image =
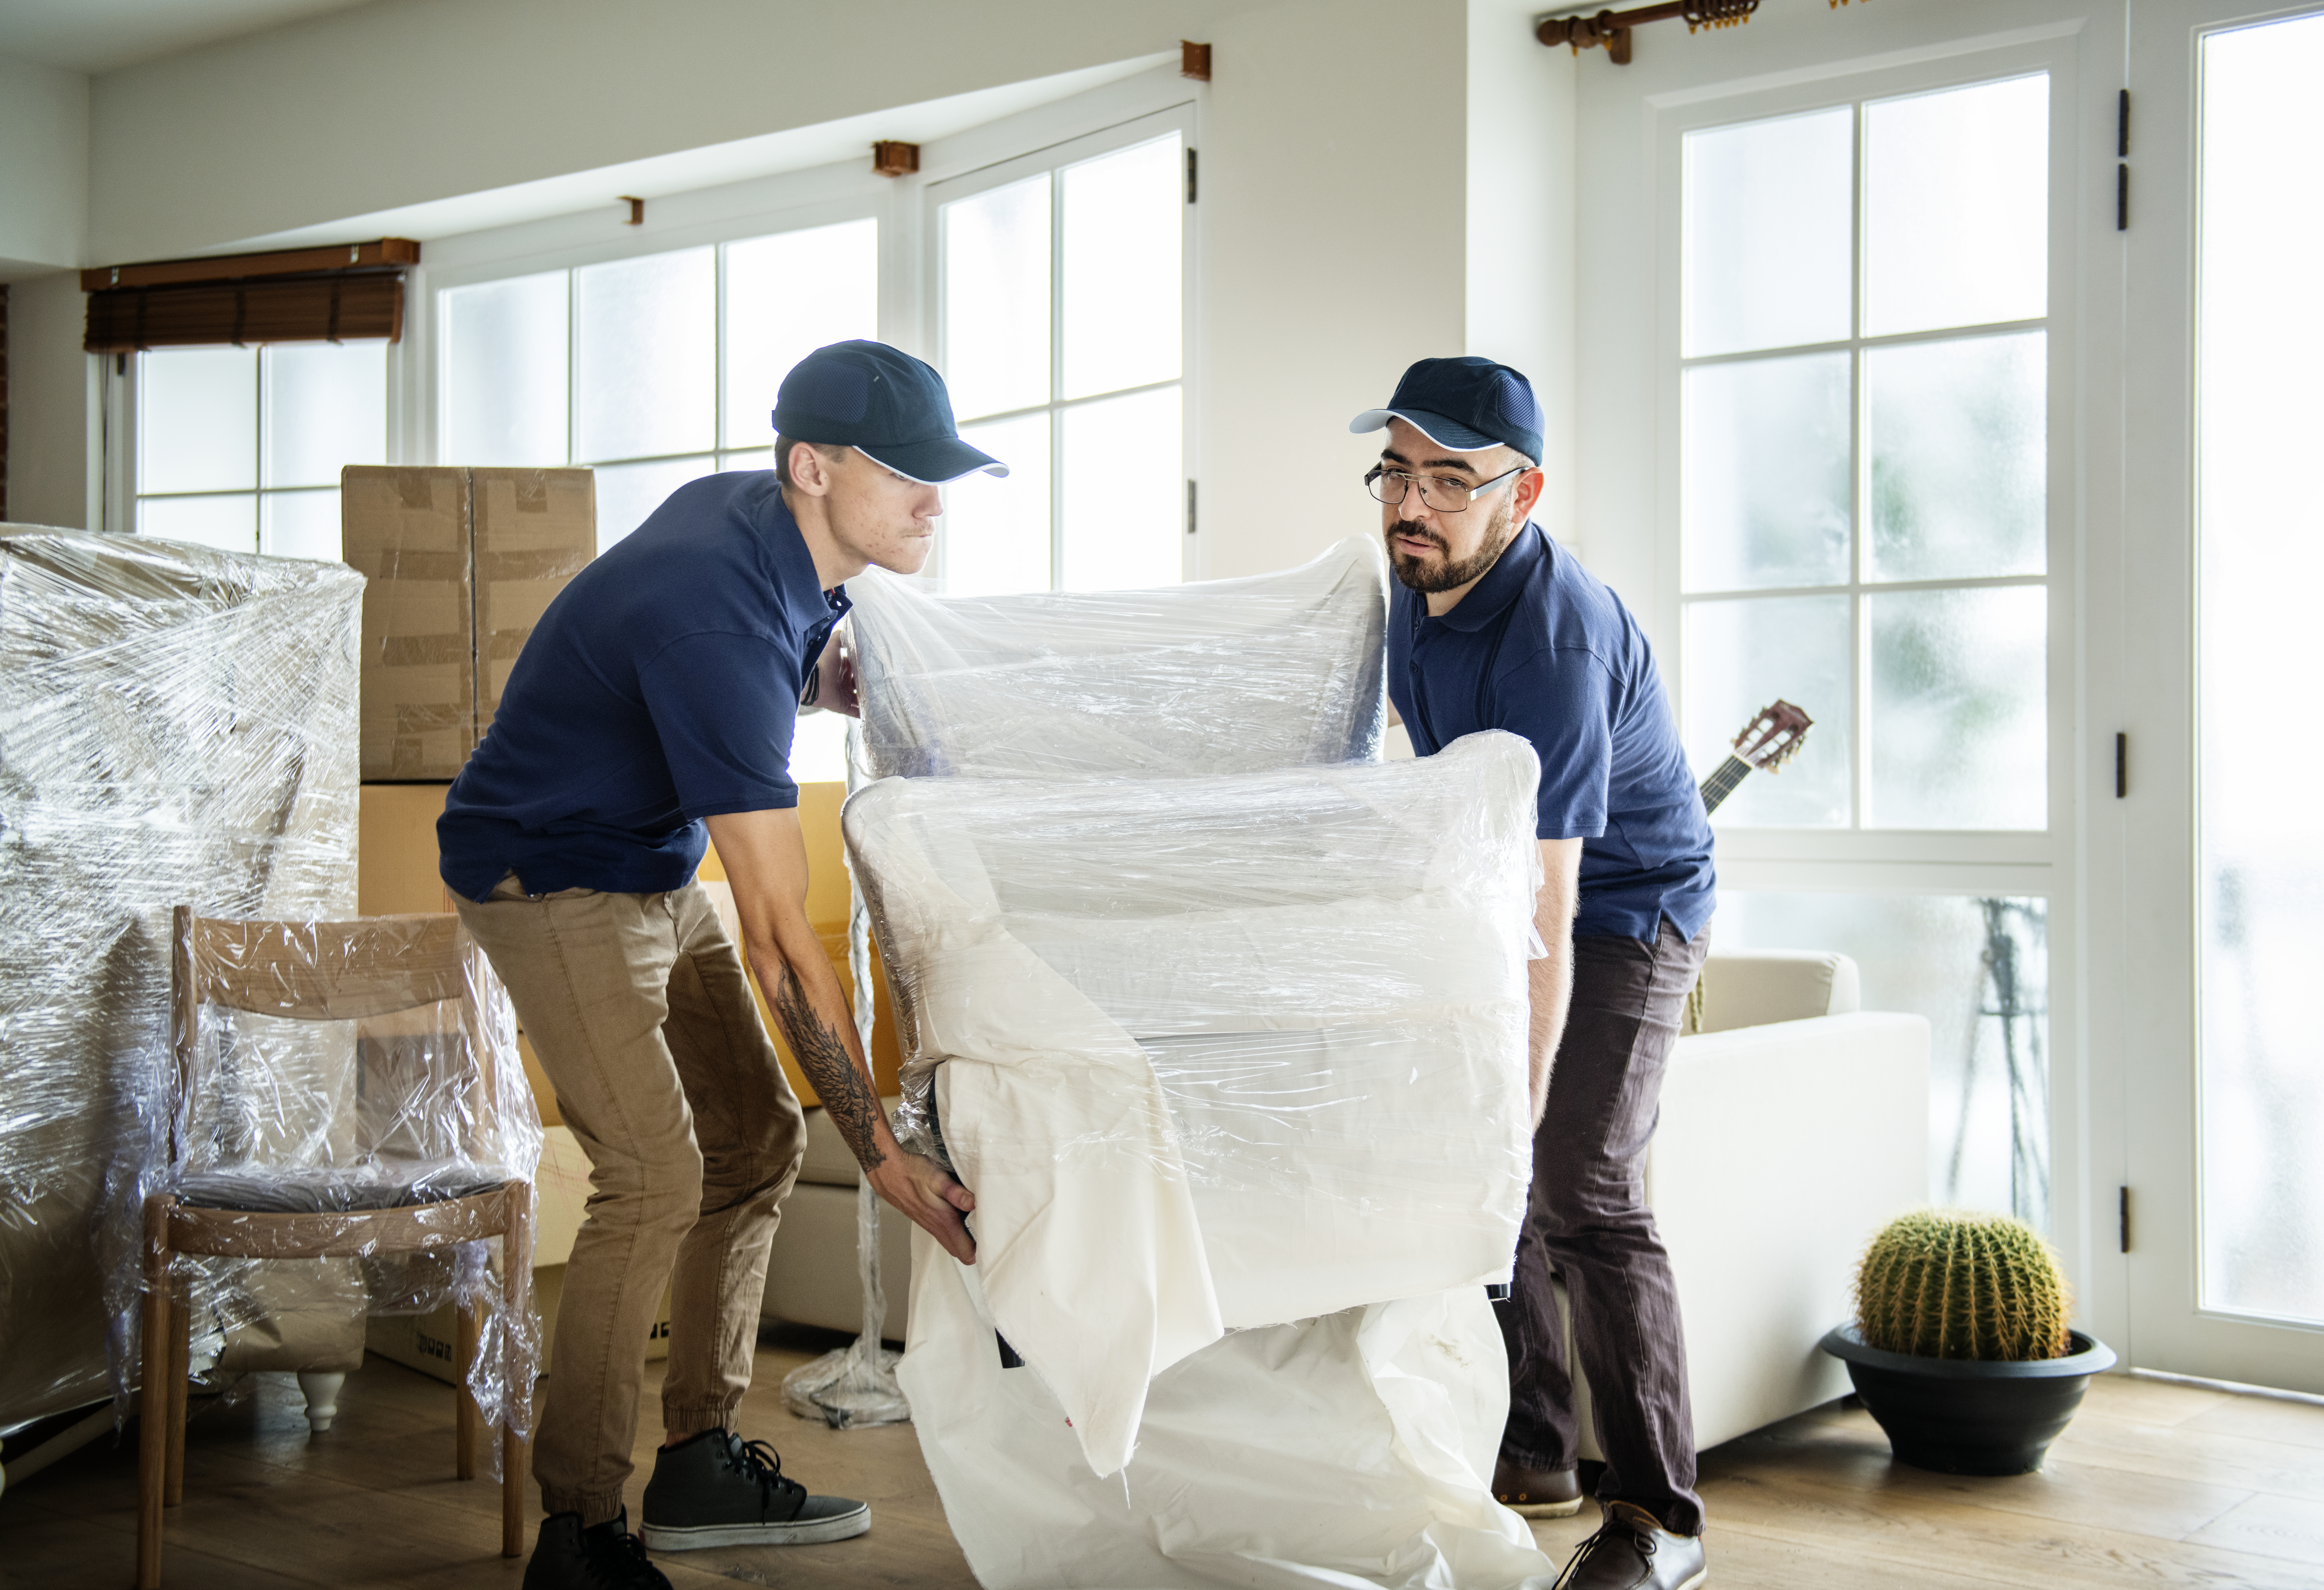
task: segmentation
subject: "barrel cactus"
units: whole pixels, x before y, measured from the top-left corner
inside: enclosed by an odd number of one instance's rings
[[[2069,1354],[2070,1306],[2067,1285],[2053,1252],[2030,1227],[2010,1217],[1962,1210],[1929,1209],[1895,1219],[1874,1238],[1859,1264],[1855,1279],[1858,1326],[1867,1346],[1925,1357],[1978,1360],[2054,1359]]]

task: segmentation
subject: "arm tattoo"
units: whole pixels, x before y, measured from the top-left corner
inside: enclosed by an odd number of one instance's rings
[[[861,1165],[867,1171],[883,1163],[884,1155],[877,1142],[875,1127],[883,1116],[878,1098],[853,1062],[839,1034],[821,1020],[791,970],[786,965],[774,1002],[774,1012],[798,1062]]]

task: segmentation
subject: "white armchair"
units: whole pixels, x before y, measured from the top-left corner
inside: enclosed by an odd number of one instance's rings
[[[1697,1448],[1711,1447],[1847,1393],[1845,1367],[1817,1351],[1818,1337],[1848,1315],[1849,1278],[1864,1242],[1891,1216],[1927,1200],[1929,1026],[1921,1016],[1861,1012],[1857,967],[1847,956],[1824,951],[1714,951],[1704,965],[1702,1032],[1679,1039],[1663,1088],[1660,1121],[1646,1171],[1646,1192],[1675,1272],[1684,1324]],[[1600,1457],[1577,1363],[1583,1457]]]

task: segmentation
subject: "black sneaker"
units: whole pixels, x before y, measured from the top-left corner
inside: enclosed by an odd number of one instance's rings
[[[779,1455],[764,1441],[744,1441],[723,1429],[706,1431],[659,1451],[643,1501],[641,1539],[655,1552],[741,1545],[789,1545],[839,1540],[865,1533],[870,1526],[868,1505],[853,1500],[810,1495],[804,1485],[782,1475]]]
[[[536,1546],[525,1571],[522,1590],[671,1590],[669,1579],[649,1562],[643,1545],[627,1530],[625,1510],[612,1521],[584,1529],[577,1512],[562,1512],[547,1517],[541,1523]]]

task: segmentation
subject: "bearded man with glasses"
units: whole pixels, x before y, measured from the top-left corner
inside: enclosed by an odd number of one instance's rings
[[[1388,431],[1379,464],[1368,473],[1397,580],[1388,629],[1387,687],[1420,756],[1472,732],[1501,729],[1527,738],[1540,757],[1536,828],[1544,874],[1536,918],[1547,954],[1531,964],[1529,1069],[1536,1170],[1509,1296],[1495,1305],[1508,1354],[1512,1401],[1492,1486],[1500,1501],[1532,1517],[1579,1512],[1576,1402],[1551,1278],[1564,1280],[1606,1467],[1597,1490],[1605,1520],[1561,1578],[1560,1590],[1691,1590],[1707,1582],[1682,1328],[1672,1268],[1643,1197],[1643,1172],[1665,1069],[1708,944],[1715,887],[1711,832],[1645,634],[1618,597],[1528,519],[1545,487],[1539,409],[1526,377],[1489,359],[1425,359],[1408,368],[1388,406],[1356,416],[1351,432]]]

